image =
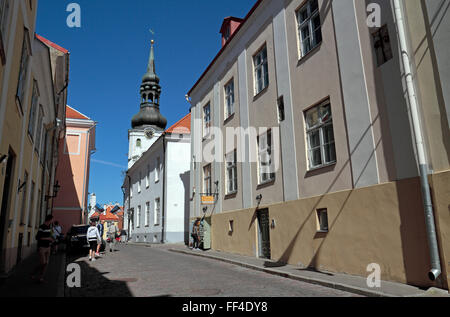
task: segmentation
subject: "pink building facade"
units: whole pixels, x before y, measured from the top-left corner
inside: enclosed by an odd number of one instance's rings
[[[56,178],[60,186],[58,194],[53,203],[53,212],[54,220],[59,222],[63,229],[63,233],[67,233],[70,229],[72,225],[83,224],[87,222],[88,216],[88,191],[90,168],[90,159],[92,154],[95,150],[95,144],[96,122],[67,105],[66,114],[66,132],[64,137],[60,141],[59,153],[60,159],[57,169]]]

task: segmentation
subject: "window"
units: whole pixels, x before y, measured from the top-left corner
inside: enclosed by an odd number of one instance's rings
[[[318,210],[317,211],[317,231],[320,232],[327,232],[329,231],[328,222],[328,218],[327,209],[320,209]]]
[[[41,162],[43,162],[43,158],[41,150],[42,135],[43,119],[43,115],[44,117],[42,106],[39,106],[39,111],[38,122],[36,138],[35,146],[35,150],[40,154]]]
[[[139,148],[140,148],[142,144],[141,139],[137,139],[136,143],[136,147]]]
[[[265,45],[253,58],[254,63],[255,79],[255,95],[259,94],[262,91],[269,85],[268,64],[267,55],[267,49]]]
[[[141,173],[139,173],[138,188],[138,193],[141,193],[141,181],[142,177]]]
[[[212,189],[211,170],[211,163],[203,168],[203,193],[206,194],[210,194],[212,193]]]
[[[30,136],[33,141],[34,139],[34,135],[36,123],[36,117],[38,102],[38,96],[39,98],[37,83],[38,82],[34,81],[33,86],[32,98],[30,111],[29,118],[28,129],[28,133]]]
[[[30,211],[28,215],[28,226],[31,227],[32,227],[32,218],[35,214],[35,208],[34,204],[35,194],[35,184],[36,183],[32,182],[31,187],[31,193],[30,206],[29,211]]]
[[[279,122],[281,122],[285,120],[285,114],[284,101],[284,97],[282,96],[280,97],[279,97],[277,101],[278,117]]]
[[[149,178],[150,180],[150,168],[151,167],[147,166],[147,173],[145,178],[146,188],[149,188],[150,183]]]
[[[160,207],[160,198],[156,198],[155,200],[155,204],[154,221],[154,226],[159,225],[160,213],[161,212]]]
[[[149,226],[150,212],[150,202],[147,202],[145,208],[145,226],[147,227]]]
[[[159,182],[160,178],[161,164],[161,160],[159,156],[157,159],[157,161],[155,171],[155,182]]]
[[[234,104],[235,100],[234,91],[234,79],[232,79],[225,87],[225,118],[229,118],[230,116],[234,114]]]
[[[203,109],[203,136],[204,138],[210,134],[211,122],[210,103],[208,103]]]
[[[6,35],[6,28],[8,24],[8,19],[10,3],[10,0],[0,0],[0,55],[1,63],[4,65],[6,62],[5,49],[4,47],[7,40]]]
[[[372,34],[373,38],[373,43],[377,60],[377,65],[378,67],[382,65],[388,61],[393,58],[393,55],[391,47],[389,33],[387,25],[385,25],[379,29],[379,30]]]
[[[24,225],[25,220],[26,208],[27,187],[28,178],[28,174],[25,170],[23,183],[18,183],[21,185],[23,184],[22,191],[22,201],[21,210],[20,225]]]
[[[141,210],[141,206],[138,206],[137,209],[136,223],[136,227],[139,228],[140,226]]]
[[[24,35],[22,50],[18,81],[17,91],[16,96],[17,94],[17,100],[19,101],[19,105],[22,112],[23,112],[23,100],[25,92],[25,83],[27,75],[28,66],[29,60],[30,50],[28,42],[28,32],[29,31],[25,30]]]
[[[235,149],[233,152],[229,153],[226,157],[226,185],[227,183],[226,190],[226,194],[231,194],[236,193],[238,188],[237,181],[237,152]]]
[[[259,136],[257,141],[258,145],[258,164],[259,184],[263,184],[272,181],[275,177],[273,165],[272,140],[272,131],[268,130],[267,132]]]
[[[230,234],[234,232],[234,220],[229,220],[229,232]]]
[[[133,196],[133,189],[131,184],[130,189],[130,198],[134,197]]]
[[[332,117],[331,106],[328,100],[322,104],[307,111],[305,115],[309,162],[310,169],[325,166],[336,162],[335,140],[334,137]]]
[[[301,7],[297,12],[297,17],[298,29],[300,44],[300,56],[303,57],[322,42],[321,22],[319,9],[318,0],[309,0],[306,4]]]

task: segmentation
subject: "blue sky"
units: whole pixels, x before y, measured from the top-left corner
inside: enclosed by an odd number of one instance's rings
[[[89,192],[95,192],[99,203],[123,202],[122,186],[122,171],[126,170],[128,147],[127,131],[131,126],[131,117],[139,111],[139,87],[147,66],[151,37],[155,39],[156,72],[161,79],[162,92],[161,99],[161,112],[168,120],[168,128],[189,112],[189,105],[185,99],[185,95],[192,87],[221,48],[220,27],[224,18],[228,16],[244,17],[257,0],[230,0],[226,1],[210,0],[166,0],[162,1],[150,0],[71,0],[39,0],[36,32],[70,51],[71,55],[69,95],[68,104],[98,122],[96,143],[97,151],[92,157]],[[81,8],[81,28],[69,28],[65,22],[70,13],[65,10],[71,2],[77,2]],[[153,37],[150,33],[150,28],[156,33]]]

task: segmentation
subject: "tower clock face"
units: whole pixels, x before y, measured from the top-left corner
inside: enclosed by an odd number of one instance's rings
[[[153,129],[149,129],[145,130],[145,136],[149,139],[150,139],[154,136],[155,132]]]

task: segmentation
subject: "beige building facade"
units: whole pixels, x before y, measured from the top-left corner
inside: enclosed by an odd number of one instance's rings
[[[1,156],[0,193],[1,210],[0,219],[0,242],[1,256],[0,273],[7,273],[18,263],[34,251],[37,242],[34,238],[38,228],[47,214],[51,213],[51,199],[54,194],[54,175],[57,162],[57,140],[60,131],[64,129],[64,109],[61,105],[65,104],[67,97],[66,89],[57,91],[57,87],[68,87],[58,77],[68,78],[68,54],[64,54],[67,64],[58,70],[52,56],[52,49],[44,39],[34,34],[37,9],[37,1],[20,1],[2,0],[1,5],[1,40],[2,62],[0,66],[0,152]]]
[[[450,16],[445,7],[433,2],[399,1],[405,18],[409,50],[414,53],[412,65],[426,153],[442,274],[436,282],[429,279],[430,259],[420,179],[420,173],[393,1],[262,0],[257,2],[189,93],[192,117],[191,219],[204,219],[210,227],[210,241],[212,249],[259,257],[319,270],[368,276],[367,268],[372,262],[380,265],[383,279],[416,285],[448,288],[450,249],[450,217],[448,211],[450,196],[450,143],[449,130],[450,96],[447,86],[450,66],[445,54],[449,49]],[[201,203],[205,196],[215,197],[215,205]],[[209,152],[217,155],[213,161],[205,159]],[[227,133],[234,134],[232,145],[226,137]],[[379,19],[372,20],[372,12],[379,13]]]

